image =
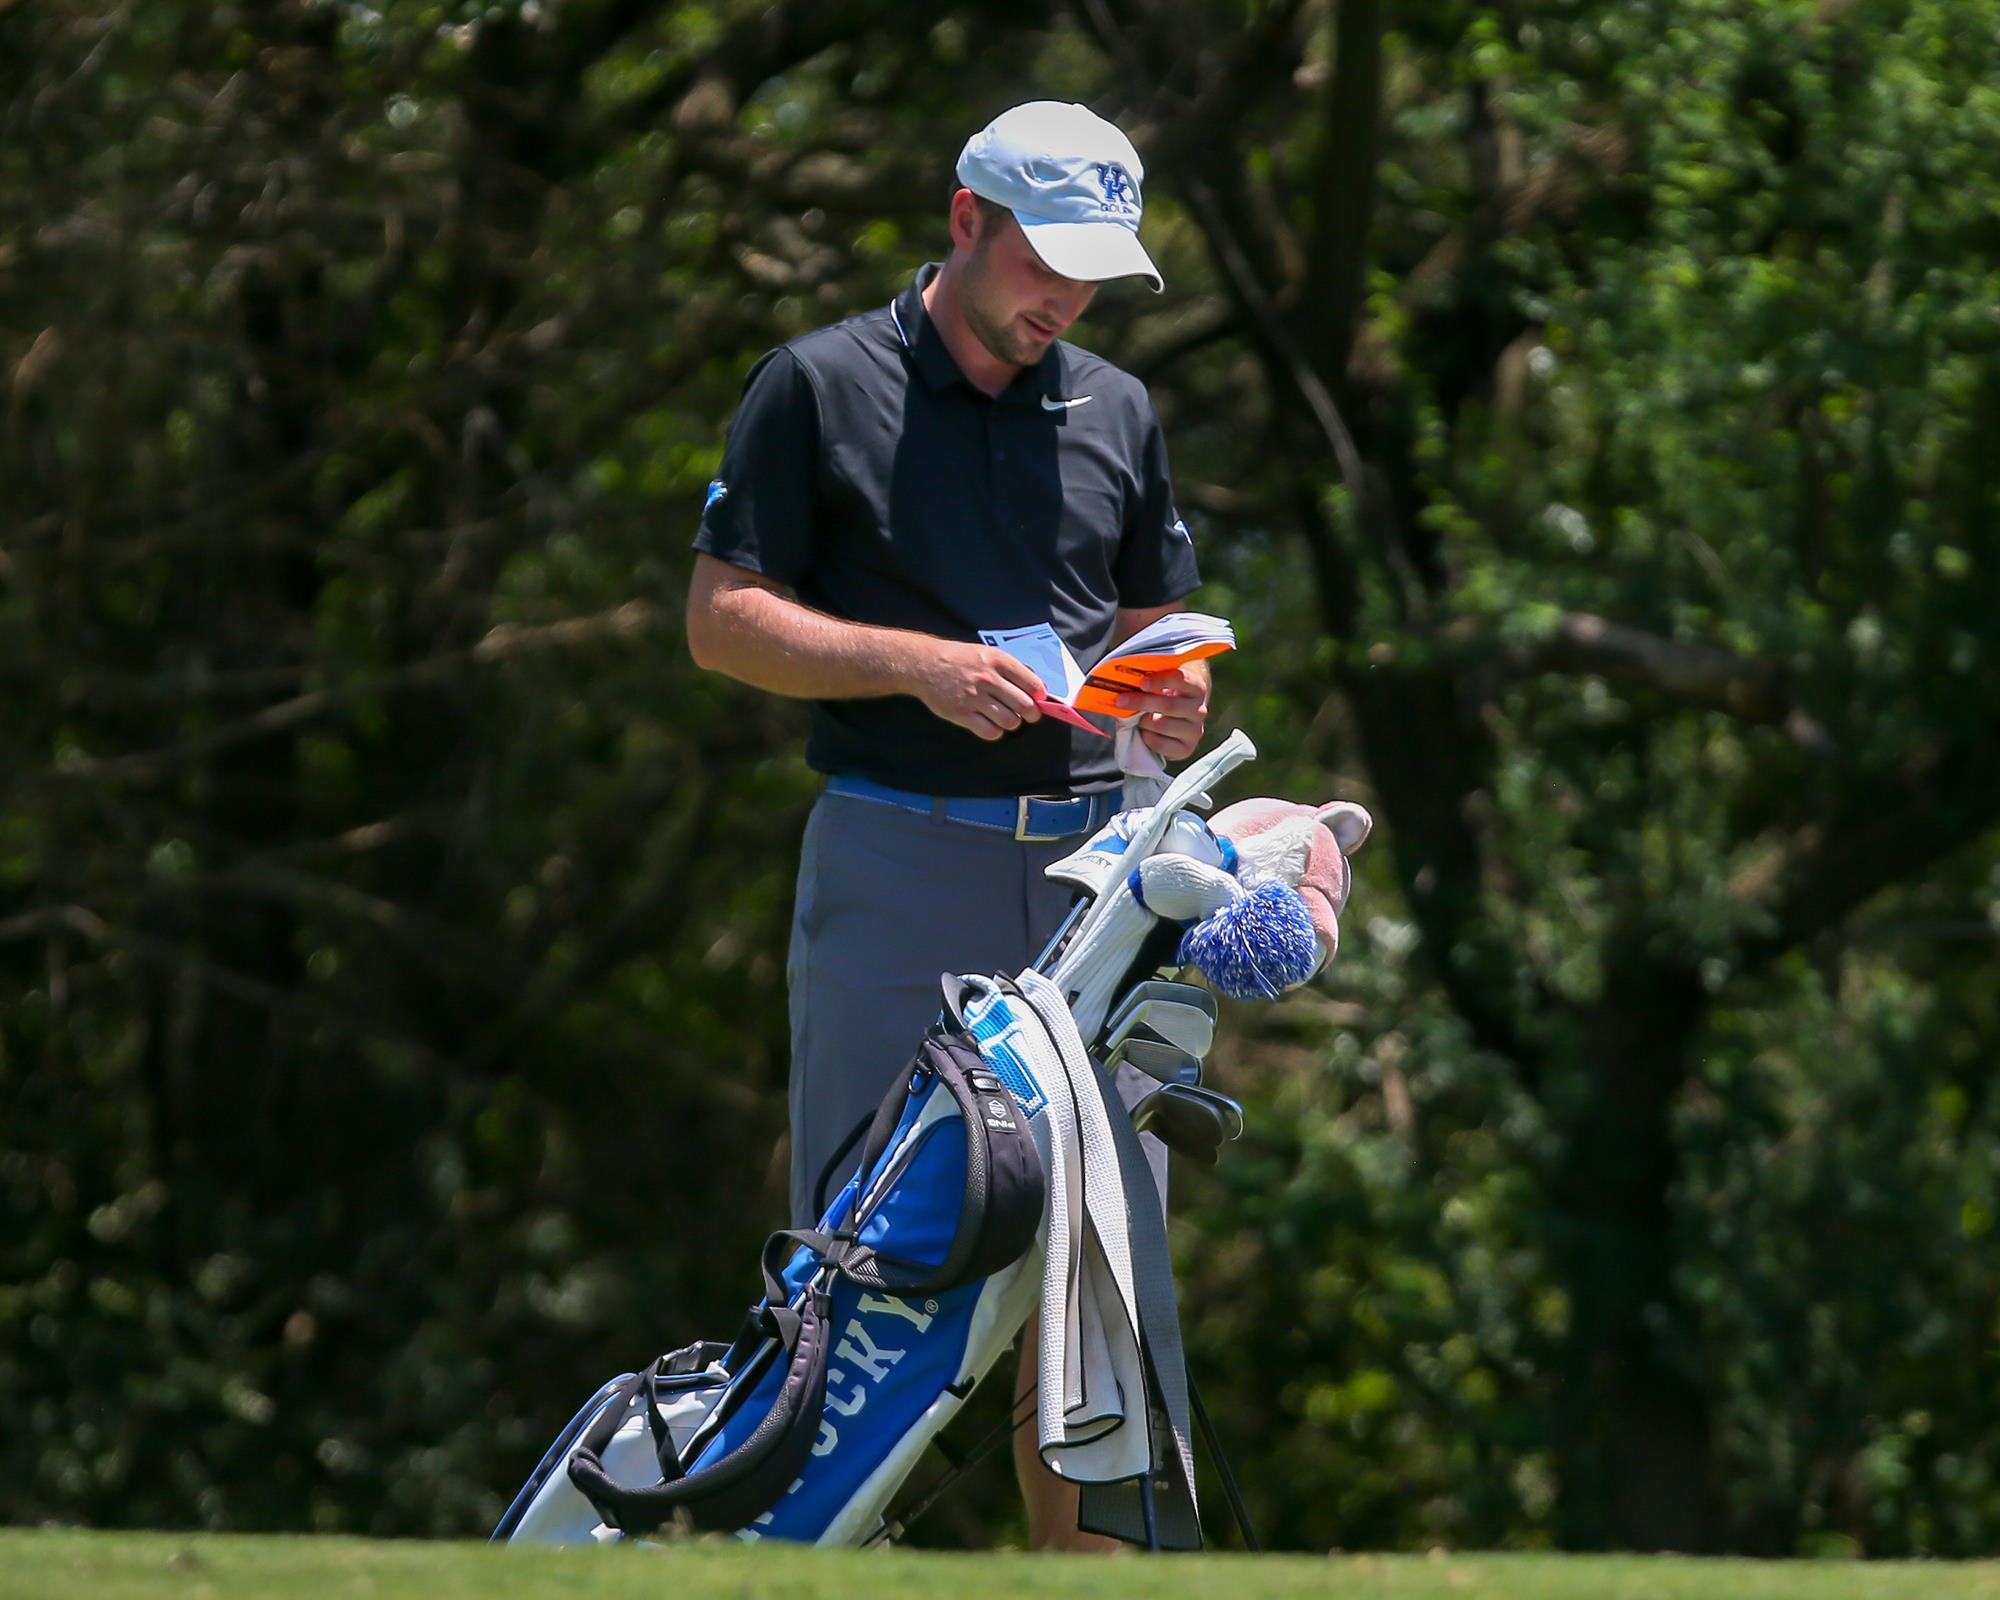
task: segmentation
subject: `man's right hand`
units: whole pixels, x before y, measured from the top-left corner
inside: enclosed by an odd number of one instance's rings
[[[1033,670],[996,646],[939,640],[912,665],[910,691],[934,714],[991,742],[1024,724],[1041,719],[1033,698],[1046,692],[1041,680]]]
[[[801,603],[788,586],[699,552],[687,608],[687,641],[697,665],[773,692],[806,699],[843,699],[908,693],[936,715],[991,742],[1040,716],[1033,699],[1044,690],[1037,673],[997,647],[842,620]]]

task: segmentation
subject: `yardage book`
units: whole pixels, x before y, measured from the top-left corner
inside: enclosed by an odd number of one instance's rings
[[[1050,624],[980,633],[980,641],[1006,651],[1038,673],[1049,692],[1036,703],[1046,713],[1103,736],[1080,712],[1090,712],[1122,719],[1136,714],[1117,705],[1117,695],[1137,690],[1146,678],[1236,648],[1233,627],[1225,618],[1198,612],[1174,612],[1160,618],[1120,643],[1088,670],[1081,667]]]

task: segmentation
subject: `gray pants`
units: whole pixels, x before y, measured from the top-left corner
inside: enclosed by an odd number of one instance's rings
[[[1066,914],[1074,892],[1043,877],[1043,868],[1083,845],[1084,836],[1035,843],[861,798],[822,793],[810,816],[803,843],[788,964],[792,1045],[790,1207],[793,1226],[810,1227],[852,1173],[859,1157],[858,1143],[827,1171],[836,1150],[908,1067],[924,1032],[941,1010],[940,974],[947,972],[1015,973],[1037,957]],[[1164,1150],[1149,1135],[1146,1140],[1163,1191]]]
[[[814,1192],[830,1159],[857,1122],[870,1115],[906,1067],[943,1002],[938,979],[943,972],[1015,972],[1032,961],[1060,923],[1073,892],[1042,877],[1042,868],[1082,845],[1082,837],[1038,844],[852,796],[822,794],[810,815],[802,849],[788,966],[792,1052],[790,1085],[791,1153],[790,1201],[793,1226],[810,1226],[819,1219]],[[826,1179],[824,1198],[837,1194],[859,1159],[857,1145]]]

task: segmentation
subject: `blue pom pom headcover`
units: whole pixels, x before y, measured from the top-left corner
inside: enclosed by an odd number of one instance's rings
[[[1266,881],[1188,930],[1179,947],[1179,961],[1195,965],[1223,996],[1239,999],[1273,999],[1308,980],[1318,966],[1319,952],[1310,914],[1298,893],[1282,883]]]

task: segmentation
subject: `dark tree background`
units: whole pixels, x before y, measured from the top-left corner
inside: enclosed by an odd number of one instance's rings
[[[2000,41],[1975,0],[1070,1],[1045,5],[396,0],[207,5],[0,4],[0,1519],[478,1534],[584,1393],[657,1347],[732,1324],[782,1199],[783,951],[795,843],[811,793],[797,710],[693,671],[678,632],[691,533],[745,369],[771,343],[888,298],[942,240],[958,144],[1015,100],[1081,98],[1125,125],[1148,160],[1148,235],[1169,292],[1106,291],[1079,332],[1153,385],[1209,586],[1246,641],[1219,673],[1218,726],[1243,725],[1265,751],[1244,791],[1361,799],[1376,813],[1338,970],[1312,994],[1231,1015],[1215,1070],[1251,1106],[1252,1130],[1217,1175],[1188,1174],[1176,1225],[1194,1350],[1267,1532],[1291,1547],[1473,1545],[1976,1554],[2000,1541],[2000,1267],[1995,1266],[2000,826]],[[930,1537],[1013,1536],[1006,1474],[991,1470]]]

